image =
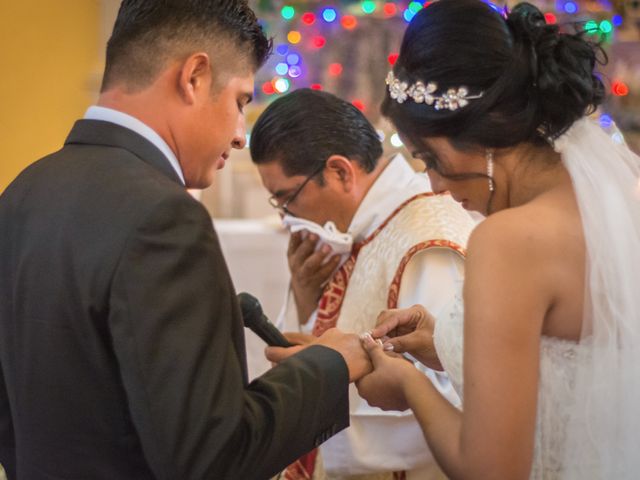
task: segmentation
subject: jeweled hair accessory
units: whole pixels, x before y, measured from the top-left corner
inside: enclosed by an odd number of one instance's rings
[[[440,96],[434,95],[438,88],[436,82],[429,82],[425,85],[421,80],[411,85],[396,78],[392,70],[386,76],[386,82],[391,98],[402,104],[410,97],[415,103],[424,103],[428,105],[433,105],[436,110],[441,110],[445,109],[454,111],[469,104],[469,100],[478,99],[482,97],[484,92],[474,95],[469,95],[468,87],[462,86],[455,88],[449,88],[445,93]]]

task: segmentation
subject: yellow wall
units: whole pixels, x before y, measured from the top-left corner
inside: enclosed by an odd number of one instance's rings
[[[0,193],[29,164],[48,153],[59,149],[73,123],[95,99],[103,54],[100,50],[100,0],[0,0]]]

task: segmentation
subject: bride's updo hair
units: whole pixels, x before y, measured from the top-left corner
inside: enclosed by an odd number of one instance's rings
[[[440,96],[451,88],[467,87],[469,97],[483,93],[481,98],[469,100],[469,104],[456,110],[438,109],[424,103],[416,103],[411,97],[400,103],[391,97],[388,88],[381,110],[407,138],[419,146],[421,137],[447,136],[457,148],[477,146],[493,148],[509,147],[524,142],[540,143],[560,135],[578,119],[594,110],[604,97],[604,86],[594,72],[598,52],[602,52],[598,46],[585,40],[582,34],[561,34],[557,25],[548,25],[539,9],[529,3],[520,3],[504,18],[481,0],[440,0],[426,7],[415,16],[404,35],[399,56],[394,68],[394,77],[410,86],[418,82],[437,84],[436,96]]]

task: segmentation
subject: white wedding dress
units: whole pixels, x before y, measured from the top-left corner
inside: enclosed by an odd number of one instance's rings
[[[530,478],[537,480],[552,480],[565,478],[562,472],[566,434],[573,406],[572,393],[575,387],[578,350],[583,347],[578,343],[550,337],[542,337],[541,344],[539,389],[535,444],[532,470]],[[463,372],[462,364],[463,354],[463,313],[462,296],[461,291],[457,296],[447,318],[438,318],[434,334],[435,345],[440,360],[460,398],[464,401],[462,394]]]
[[[616,142],[595,123],[585,118],[576,122],[554,145],[571,176],[580,210],[587,248],[585,316],[580,340],[576,342],[545,336],[541,337],[537,416],[531,479],[629,480],[640,478],[640,293],[640,175],[640,159],[621,142]],[[448,314],[437,320],[434,335],[435,346],[442,364],[463,402],[463,307],[462,286]]]

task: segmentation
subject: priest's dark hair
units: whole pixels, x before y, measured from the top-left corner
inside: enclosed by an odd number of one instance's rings
[[[122,0],[111,36],[107,45],[105,70],[101,90],[105,91],[117,83],[125,85],[130,90],[142,89],[153,81],[168,61],[186,56],[197,51],[205,51],[211,56],[216,68],[215,74],[251,70],[255,72],[266,60],[271,52],[272,42],[267,39],[254,13],[245,0]]]
[[[357,163],[367,172],[371,172],[376,166],[383,152],[380,139],[375,129],[360,110],[350,103],[326,92],[304,88],[292,92],[279,98],[270,104],[260,116],[252,129],[250,141],[250,150],[253,162],[257,164],[263,164],[278,161],[286,175],[310,175],[332,155],[341,155]],[[317,181],[322,185],[323,177],[318,174]]]
[[[467,87],[470,95],[482,94],[482,98],[470,100],[468,105],[456,110],[439,109],[409,99],[401,104],[392,98],[388,90],[381,111],[415,147],[421,147],[421,140],[428,137],[447,137],[455,148],[464,149],[473,147],[490,148],[510,147],[525,142],[541,145],[565,132],[575,121],[593,110],[603,100],[604,86],[593,70],[596,64],[607,60],[599,46],[585,40],[583,32],[562,33],[557,24],[546,24],[544,16],[537,7],[527,3],[517,4],[511,12],[503,16],[481,0],[442,0],[431,4],[416,15],[405,33],[394,72],[396,78],[410,86],[418,81],[437,83],[437,95],[441,95],[451,88]]]

